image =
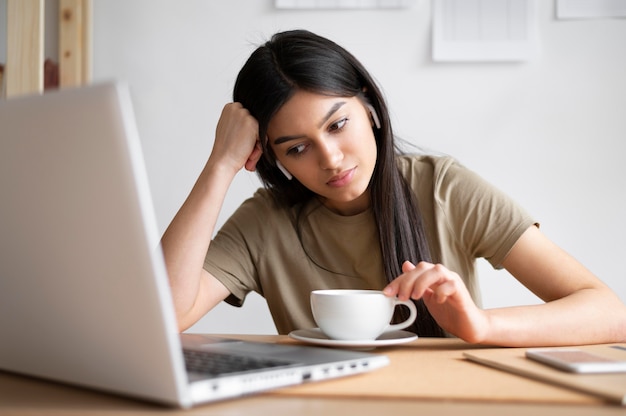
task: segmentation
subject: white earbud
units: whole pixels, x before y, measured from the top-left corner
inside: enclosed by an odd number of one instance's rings
[[[282,164],[280,161],[276,160],[276,165],[278,168],[285,176],[288,180],[292,180],[293,177]]]
[[[374,108],[371,104],[366,104],[366,106],[370,112],[371,115],[374,122],[375,127],[378,129],[382,128],[381,127],[381,124],[377,114]]]

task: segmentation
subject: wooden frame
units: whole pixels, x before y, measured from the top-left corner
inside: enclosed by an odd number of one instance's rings
[[[7,0],[7,61],[4,73],[5,93],[7,98],[23,94],[42,93],[44,89],[44,16],[45,4],[44,0]],[[89,83],[91,76],[91,0],[59,0],[59,86],[63,87],[83,85]]]
[[[59,69],[60,73],[59,80],[61,87],[84,85],[90,81],[91,65],[91,24],[90,20],[91,16],[91,0],[59,0]]]
[[[5,72],[6,92],[6,97],[29,93],[43,92],[44,22],[44,0],[7,0],[7,60]]]

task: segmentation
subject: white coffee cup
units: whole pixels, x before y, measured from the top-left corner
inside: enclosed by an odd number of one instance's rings
[[[340,340],[374,340],[384,333],[399,330],[407,327],[413,323],[417,316],[417,309],[412,301],[401,301],[395,298],[384,295],[381,291],[368,290],[334,289],[332,290],[316,290],[311,292],[310,299],[313,316],[321,331],[331,339]],[[410,311],[410,316],[406,321],[396,324],[390,324],[396,305],[406,305]]]

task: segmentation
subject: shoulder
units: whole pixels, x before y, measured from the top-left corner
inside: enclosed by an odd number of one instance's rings
[[[247,199],[241,204],[240,208],[257,209],[271,210],[275,210],[279,209],[278,205],[272,197],[270,192],[264,188],[258,188],[255,192],[251,197]]]
[[[501,211],[506,212],[521,209],[509,196],[475,172],[466,167],[453,157],[434,155],[408,155],[398,157],[398,165],[403,175],[415,193],[419,201],[431,204],[446,212],[447,217],[465,218],[474,215],[478,217],[489,217],[485,213]]]
[[[430,191],[450,184],[449,182],[455,178],[463,177],[468,175],[473,176],[472,172],[467,169],[456,159],[447,155],[419,154],[408,154],[397,157],[398,168],[403,176],[414,190],[427,186]]]
[[[428,154],[403,154],[396,157],[397,165],[404,176],[409,176],[416,173],[439,172],[446,171],[453,167],[461,167],[461,164],[453,157],[448,155]]]

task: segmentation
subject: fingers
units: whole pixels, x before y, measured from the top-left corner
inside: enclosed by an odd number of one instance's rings
[[[227,137],[233,134],[244,132],[252,133],[255,140],[258,140],[258,125],[256,120],[240,103],[234,102],[225,105],[220,116],[216,130],[216,137]]]
[[[216,128],[216,135],[211,156],[218,160],[225,161],[235,169],[240,169],[243,167],[250,171],[254,171],[262,153],[262,148],[258,136],[258,121],[241,104],[236,102],[227,104],[224,107]]]
[[[458,291],[459,287],[462,283],[458,275],[439,264],[435,264],[424,262],[420,262],[417,266],[407,261],[402,266],[403,273],[386,287],[383,291],[387,296],[397,296],[399,300],[418,299],[424,297],[425,300],[431,300],[437,303],[442,303],[446,302],[448,298],[455,295]]]
[[[439,304],[445,303],[450,297],[455,295],[458,291],[457,281],[453,280],[447,280],[433,288],[428,295],[428,299],[433,301]]]
[[[390,283],[383,291],[387,296],[395,296],[402,300],[408,300],[409,298],[418,299],[422,297],[423,291],[418,293],[414,290],[420,277],[426,271],[434,266],[433,264],[425,262],[420,262],[417,266],[408,261],[405,261],[402,266],[403,274]]]
[[[416,266],[412,263],[408,261],[405,261],[402,266],[402,271],[405,273],[410,271],[416,268]]]

